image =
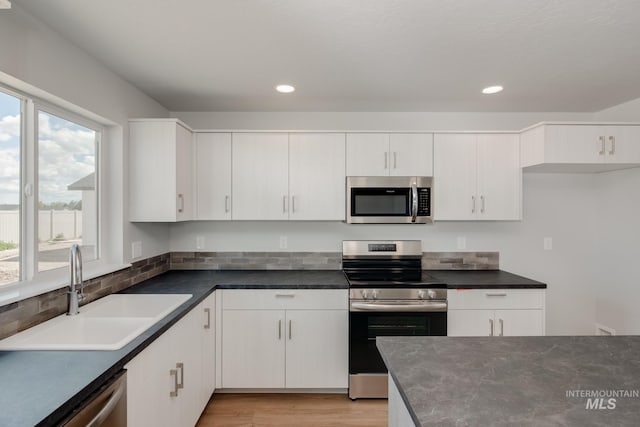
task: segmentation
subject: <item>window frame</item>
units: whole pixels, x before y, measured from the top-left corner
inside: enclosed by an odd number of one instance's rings
[[[71,110],[66,102],[61,101],[62,106],[38,96],[16,89],[0,81],[0,90],[19,99],[21,104],[20,165],[20,269],[18,281],[0,285],[0,306],[4,305],[65,287],[69,278],[68,268],[62,267],[38,272],[38,162],[39,158],[38,147],[38,115],[40,111],[88,128],[96,132],[95,150],[96,197],[97,213],[96,259],[83,263],[84,281],[130,266],[121,259],[108,259],[112,251],[111,245],[118,242],[108,238],[110,224],[106,217],[108,213],[108,205],[107,194],[111,191],[110,184],[104,175],[107,169],[106,160],[106,149],[107,139],[112,126],[108,120],[96,121],[96,116],[89,112],[85,114]],[[81,111],[81,107],[76,108]]]

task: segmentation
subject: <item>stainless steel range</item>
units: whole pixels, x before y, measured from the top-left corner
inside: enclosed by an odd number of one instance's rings
[[[447,335],[447,293],[446,286],[422,270],[422,254],[421,241],[343,241],[343,270],[349,282],[350,291],[349,376],[349,395],[350,399],[365,398],[387,398],[387,370],[374,342],[377,336],[410,336]]]

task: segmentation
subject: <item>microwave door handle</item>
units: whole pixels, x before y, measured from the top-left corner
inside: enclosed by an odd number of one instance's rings
[[[417,183],[414,182],[412,186],[412,223],[415,223],[417,218],[418,204],[418,196]]]

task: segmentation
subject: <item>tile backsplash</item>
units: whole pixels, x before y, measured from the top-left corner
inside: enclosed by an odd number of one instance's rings
[[[424,252],[422,259],[422,268],[428,270],[495,270],[499,269],[499,252]]]
[[[341,270],[341,252],[172,252],[135,262],[129,268],[85,281],[84,291],[87,297],[84,304],[121,290],[170,270],[305,270]],[[0,339],[7,337],[64,313],[66,309],[66,287],[0,307]],[[424,252],[422,260],[423,269],[446,270],[486,270],[499,269],[499,252]]]
[[[175,270],[282,270],[293,270],[297,269],[308,270],[341,270],[341,252],[335,252],[172,252],[170,259],[170,269]]]

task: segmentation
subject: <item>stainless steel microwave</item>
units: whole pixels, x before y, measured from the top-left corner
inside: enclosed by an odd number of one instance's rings
[[[411,223],[422,224],[432,222],[433,212],[433,179],[429,177],[373,177],[349,176],[346,182],[347,189],[346,212],[347,223]]]

